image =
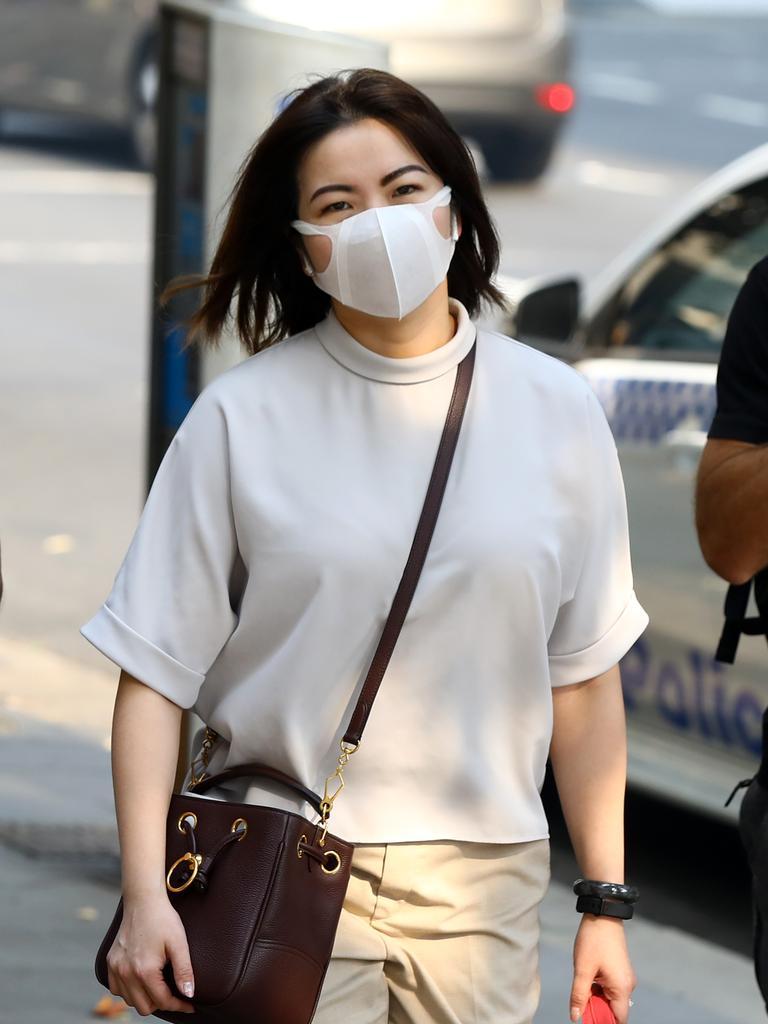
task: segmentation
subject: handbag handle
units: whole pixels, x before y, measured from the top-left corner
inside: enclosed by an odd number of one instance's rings
[[[329,811],[343,784],[341,773],[350,755],[358,746],[413,597],[434,531],[460,431],[474,370],[476,340],[458,365],[454,386],[426,494],[410,551],[385,624],[352,715],[341,743],[342,755],[335,773],[326,783],[326,791],[323,798],[281,772],[258,763],[238,765],[191,783],[189,791],[201,792],[227,780],[247,775],[267,777],[285,784],[301,795],[323,815],[323,803]],[[328,795],[328,782],[337,777],[340,784],[335,794]],[[346,750],[343,744],[352,744],[352,749]]]
[[[250,762],[231,767],[211,776],[206,776],[188,789],[191,791],[200,794],[226,781],[246,775],[248,776],[266,778],[282,784],[292,790],[321,814],[321,797],[313,791],[285,773],[259,762]]]

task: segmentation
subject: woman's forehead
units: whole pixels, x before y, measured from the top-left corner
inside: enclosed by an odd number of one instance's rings
[[[408,164],[419,165],[429,170],[423,158],[403,136],[388,125],[372,119],[366,119],[335,129],[312,145],[304,155],[298,170],[299,185],[302,192],[311,193],[317,187],[334,182],[349,183],[353,181],[377,181],[398,167]]]

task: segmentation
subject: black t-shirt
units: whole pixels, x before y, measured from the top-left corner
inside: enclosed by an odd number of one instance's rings
[[[729,318],[717,375],[717,409],[708,434],[710,438],[735,440],[756,444],[768,443],[768,256],[753,266],[737,296]]]

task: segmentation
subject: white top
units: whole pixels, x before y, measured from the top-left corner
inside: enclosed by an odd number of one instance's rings
[[[460,361],[478,335],[474,377],[448,483],[427,560],[359,748],[345,770],[346,786],[331,815],[330,831],[354,843],[451,840],[507,843],[545,838],[549,831],[540,798],[552,728],[551,687],[586,680],[617,664],[649,622],[633,591],[624,489],[614,441],[601,408],[586,380],[576,370],[509,337],[476,328],[463,305],[450,299],[458,330],[450,341],[427,354],[401,358],[380,356],[349,335],[332,312],[321,323],[241,361],[205,387],[176,433],[162,461],[110,595],[80,632],[124,670],[200,717],[222,735],[212,751],[210,773],[251,760],[269,763],[322,794],[407,558]],[[243,780],[210,795],[292,808],[317,820],[309,806],[274,786]]]

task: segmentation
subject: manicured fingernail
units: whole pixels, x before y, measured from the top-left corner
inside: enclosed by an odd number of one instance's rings
[[[193,996],[194,989],[192,982],[187,981],[187,982],[182,983],[182,990],[185,995],[190,998]]]
[[[570,1017],[572,1022],[577,1022],[580,1018],[580,1013],[578,1007],[571,1007],[570,1013]]]

